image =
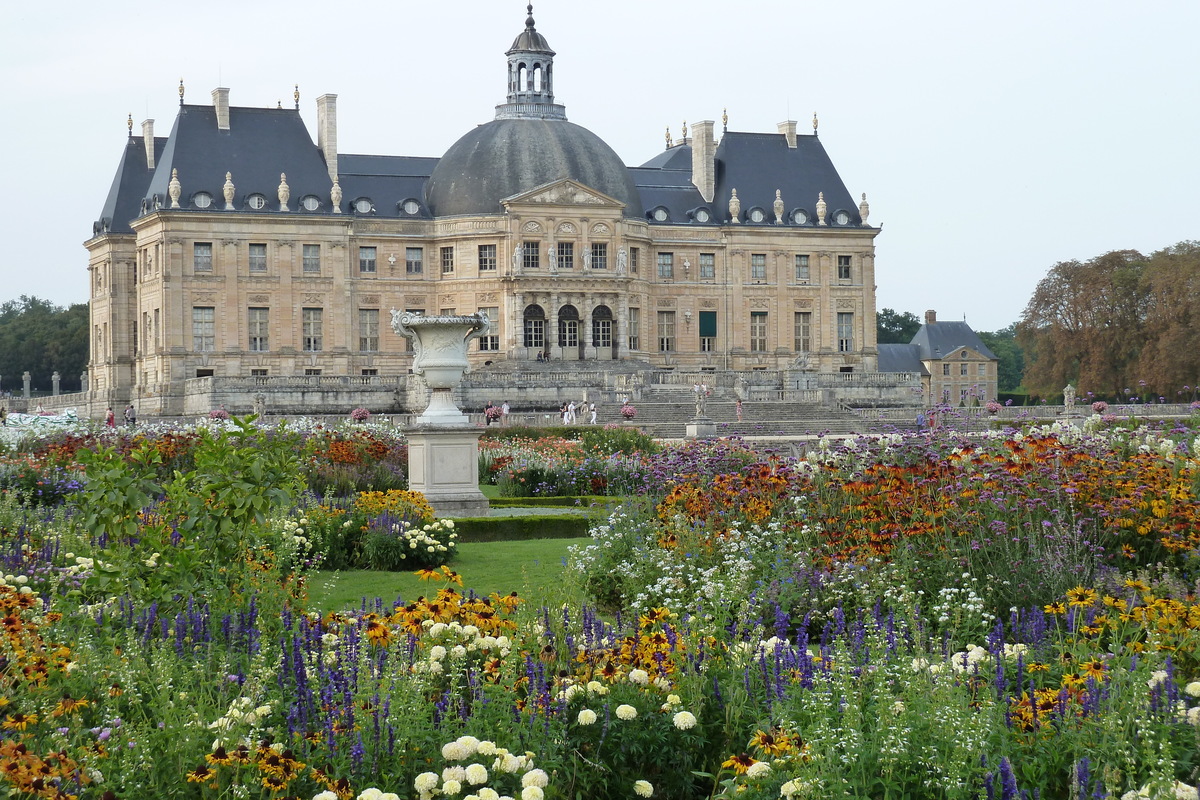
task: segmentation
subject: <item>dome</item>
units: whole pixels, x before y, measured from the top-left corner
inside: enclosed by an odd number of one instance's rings
[[[433,216],[498,214],[503,212],[501,200],[559,180],[571,179],[625,203],[624,216],[638,218],[642,213],[639,193],[624,163],[604,141],[587,129],[561,119],[510,118],[491,121],[470,131],[449,148],[433,170],[426,187],[426,200]]]

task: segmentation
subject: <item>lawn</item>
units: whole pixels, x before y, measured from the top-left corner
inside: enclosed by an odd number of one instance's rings
[[[579,599],[574,588],[564,581],[564,560],[571,545],[586,541],[577,539],[542,539],[508,542],[463,543],[452,566],[464,579],[463,591],[472,590],[478,595],[487,596],[494,592],[504,595],[514,591],[534,604],[552,606]],[[382,572],[362,570],[320,571],[311,576],[309,586],[310,605],[314,610],[327,611],[361,607],[365,597],[369,602],[380,597],[386,604],[400,598],[407,602],[435,593],[439,585],[421,581],[413,572]]]

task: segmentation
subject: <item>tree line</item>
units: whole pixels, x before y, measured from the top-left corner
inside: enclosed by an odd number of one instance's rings
[[[64,309],[40,298],[22,295],[19,299],[0,304],[0,390],[18,395],[23,387],[22,374],[29,371],[32,386],[35,390],[48,393],[52,388],[52,372],[60,372],[60,390],[64,392],[81,390],[80,375],[86,370],[89,356],[89,313],[87,303],[72,304]]]

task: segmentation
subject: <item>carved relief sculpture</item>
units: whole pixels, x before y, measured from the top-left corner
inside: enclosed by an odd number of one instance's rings
[[[522,245],[518,243],[513,249],[512,258],[512,269],[514,273],[519,274],[521,270],[522,259],[524,250]]]
[[[547,253],[550,273],[553,275],[557,275],[558,271],[558,260],[557,245],[550,241],[547,248],[548,252]]]
[[[622,247],[618,249],[617,266],[617,274],[622,275],[626,274],[628,263],[628,253],[626,247]]]

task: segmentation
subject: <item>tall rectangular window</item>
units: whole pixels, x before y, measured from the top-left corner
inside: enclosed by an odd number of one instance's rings
[[[794,317],[794,350],[797,352],[810,352],[812,349],[812,312],[795,312]]]
[[[661,252],[657,254],[657,264],[658,278],[663,279],[673,279],[674,274],[673,269],[673,253],[669,252]]]
[[[495,271],[497,268],[497,248],[495,244],[478,245],[478,267],[479,271]]]
[[[193,350],[197,352],[213,352],[215,348],[215,307],[198,307],[193,307]]]
[[[302,248],[302,268],[304,273],[320,273],[321,269],[321,253],[319,244],[304,244]]]
[[[559,242],[556,246],[558,265],[559,269],[570,270],[574,268],[573,260],[574,256],[574,244],[571,242]]]
[[[193,268],[195,272],[211,272],[213,268],[213,246],[211,242],[195,242],[193,245]]]
[[[360,273],[376,273],[377,269],[377,249],[373,246],[359,246],[359,265]]]
[[[762,281],[766,280],[766,254],[751,254],[751,280]]]
[[[631,352],[640,350],[640,308],[630,308],[628,311],[628,348]]]
[[[591,246],[591,268],[597,270],[606,270],[608,267],[607,257],[608,253],[607,248],[607,243],[593,243]]]
[[[715,254],[711,253],[701,253],[699,256],[699,275],[700,279],[715,279]]]
[[[267,271],[267,245],[264,243],[251,243],[249,246],[249,271],[253,273],[263,273]]]
[[[269,309],[265,307],[250,307],[249,311],[248,326],[249,335],[248,348],[251,352],[269,352]]]
[[[304,352],[319,352],[323,350],[323,308],[302,308],[302,348]]]
[[[854,345],[854,314],[851,312],[837,312],[837,326],[838,348],[839,352],[853,352],[855,348]]]
[[[987,364],[983,363],[979,363],[977,369],[977,375],[980,377],[986,377],[987,373]]]
[[[454,258],[454,247],[440,247],[440,254],[441,271],[443,275],[454,273],[455,269]]]
[[[795,277],[798,282],[802,283],[806,283],[810,281],[810,256],[807,254],[797,254],[795,257]]]
[[[657,311],[657,323],[659,346],[659,352],[671,352],[675,350],[675,311]]]
[[[766,352],[767,348],[768,314],[764,311],[751,312],[750,319],[750,348],[751,352]]]
[[[540,257],[539,242],[533,241],[523,242],[522,255],[522,266],[526,269],[538,269],[540,266]]]
[[[524,321],[524,346],[536,350],[540,351],[544,349],[546,344],[546,320],[543,318],[533,318],[527,317]]]
[[[489,320],[489,326],[487,331],[477,339],[479,343],[478,349],[481,351],[499,351],[499,307],[483,307],[478,310],[486,313]]]
[[[364,352],[376,352],[379,348],[379,309],[359,309],[359,351]]]
[[[962,363],[960,366],[960,376],[967,377],[968,375],[968,364]]]
[[[715,347],[717,334],[717,311],[699,311],[699,338],[700,350],[703,352],[711,352],[715,351]]]
[[[407,247],[405,251],[406,274],[423,274],[423,248],[419,247]]]
[[[851,255],[837,255],[837,261],[838,279],[847,281],[851,279]]]
[[[636,274],[638,273],[640,257],[640,248],[636,247],[631,247],[629,253],[629,265],[631,273]]]
[[[946,376],[950,376],[950,369],[951,365],[948,363],[943,363],[942,367],[943,375]]]

